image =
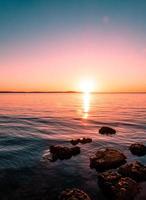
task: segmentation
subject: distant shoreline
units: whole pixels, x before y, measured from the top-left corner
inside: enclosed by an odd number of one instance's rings
[[[26,94],[24,93],[29,94],[46,94],[57,93],[72,94],[81,94],[84,92],[72,91],[46,91],[48,92],[42,91],[29,91],[31,92],[25,91],[0,91],[0,94],[10,94],[8,93],[13,94],[17,94],[21,93],[19,94],[23,93]],[[91,94],[146,94],[146,92],[91,92]]]

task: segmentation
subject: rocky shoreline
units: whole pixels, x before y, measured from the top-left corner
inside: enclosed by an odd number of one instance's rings
[[[89,158],[89,164],[92,169],[96,169],[97,173],[97,179],[99,187],[103,192],[103,193],[107,199],[116,200],[134,200],[136,196],[140,193],[141,189],[139,183],[140,182],[146,181],[146,167],[141,163],[137,161],[134,161],[130,163],[127,163],[127,157],[120,150],[113,148],[106,148],[102,149],[97,149],[95,155]],[[62,160],[71,158],[71,157],[80,153],[80,147],[76,146],[77,147],[71,147],[59,146],[55,145],[50,147],[50,152],[52,156],[52,160],[55,161],[58,159]],[[58,199],[61,200],[91,200],[88,194],[81,190],[77,188],[73,188],[71,189],[67,188],[66,190],[62,192]],[[131,153],[136,156],[142,156],[146,155],[146,146],[141,143],[133,143],[129,148]],[[90,143],[93,140],[90,138],[79,138],[70,140],[70,143],[73,145]],[[112,128],[108,127],[101,127],[99,130],[99,134],[103,134],[107,135],[112,134],[116,134],[116,130]]]
[[[74,138],[61,142],[54,141],[46,145],[46,149],[41,156],[39,163],[35,166],[17,169],[5,169],[0,171],[0,199],[3,200],[146,200],[146,194],[145,189],[146,187],[146,167],[143,163],[146,154],[144,155],[145,144],[139,143],[135,143],[128,145],[123,151],[115,145],[110,145],[110,147],[102,146],[97,144],[94,138],[90,138],[86,136],[79,138]],[[102,137],[109,137],[106,132]],[[115,134],[111,134],[111,139],[117,135]]]

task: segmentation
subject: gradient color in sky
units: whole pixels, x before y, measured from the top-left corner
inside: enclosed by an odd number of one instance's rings
[[[79,90],[79,83],[83,80],[90,79],[95,81],[95,91],[146,91],[146,0],[52,0],[0,0],[0,90],[7,90],[26,91],[39,90],[44,91]]]

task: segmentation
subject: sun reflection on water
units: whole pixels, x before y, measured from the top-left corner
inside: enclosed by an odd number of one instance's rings
[[[91,97],[89,92],[85,92],[84,94],[83,92],[83,117],[84,119],[88,118],[90,107],[90,99]]]

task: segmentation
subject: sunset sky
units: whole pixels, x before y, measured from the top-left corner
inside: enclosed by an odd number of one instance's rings
[[[55,91],[80,90],[80,82],[88,80],[94,82],[94,91],[105,92],[129,92],[146,91],[146,0],[0,0],[0,90],[27,91]]]

